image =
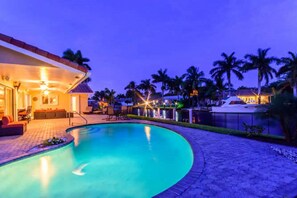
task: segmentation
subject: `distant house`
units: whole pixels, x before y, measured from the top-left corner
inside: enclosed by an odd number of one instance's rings
[[[258,99],[257,90],[253,89],[240,89],[235,92],[235,95],[246,103],[249,104],[258,104]],[[270,103],[271,99],[271,96],[274,94],[268,93],[261,93],[261,104],[266,104]]]
[[[88,70],[82,66],[34,46],[0,33],[0,119],[5,115],[12,115],[14,119],[18,119],[18,112],[24,109],[31,109],[33,117],[38,114],[35,118],[39,119],[50,118],[57,118],[58,112],[60,117],[66,117],[66,111],[75,111],[80,112],[86,110],[88,96],[92,91],[87,84],[82,83],[89,75]]]

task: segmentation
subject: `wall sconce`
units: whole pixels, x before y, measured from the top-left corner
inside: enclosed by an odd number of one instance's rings
[[[20,85],[21,87],[21,82],[17,81],[15,81],[13,82],[13,86],[16,90],[17,89],[18,92]]]
[[[2,80],[4,80],[9,81],[10,79],[11,78],[7,75],[2,75],[1,78],[2,76]]]

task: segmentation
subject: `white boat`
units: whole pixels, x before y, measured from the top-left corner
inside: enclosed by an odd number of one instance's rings
[[[222,102],[224,102],[224,104],[218,107],[212,107],[212,108],[211,112],[226,113],[254,113],[258,110],[260,105],[256,104],[247,104],[239,98],[235,96],[232,96]]]

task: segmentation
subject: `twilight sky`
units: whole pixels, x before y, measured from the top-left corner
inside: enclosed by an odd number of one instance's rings
[[[256,53],[256,49],[271,47],[270,55],[279,56],[284,56],[290,51],[297,52],[297,0],[291,0],[193,0],[100,0],[50,0],[46,1],[34,0],[1,0],[0,9],[0,32],[61,56],[63,51],[69,48],[82,51],[84,56],[91,59],[90,65],[93,69],[91,76],[92,80],[90,84],[93,90],[100,90],[106,87],[115,89],[117,93],[124,92],[124,88],[132,79],[138,83],[143,79],[147,79],[160,68],[167,68],[170,76],[183,74],[189,66],[194,65],[204,71],[207,77],[214,61],[219,59],[222,52],[230,53],[235,51],[238,58],[242,58],[247,53]],[[239,82],[233,77],[233,84],[237,87],[241,85],[250,86],[256,86],[256,72],[245,73],[245,79]]]

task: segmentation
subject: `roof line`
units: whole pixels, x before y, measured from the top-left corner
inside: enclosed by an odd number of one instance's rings
[[[0,34],[0,40],[7,43],[11,44],[18,47],[34,53],[47,58],[63,64],[75,69],[79,70],[85,73],[89,72],[88,71],[86,68],[78,64],[51,53],[41,49],[34,46],[21,41],[13,38],[13,37],[8,36],[1,33]]]

